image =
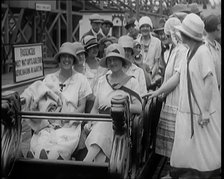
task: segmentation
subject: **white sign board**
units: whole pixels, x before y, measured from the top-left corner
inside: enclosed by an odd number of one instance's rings
[[[40,4],[36,3],[36,10],[45,11],[51,11],[51,5],[49,4]]]
[[[14,50],[14,81],[15,83],[28,80],[35,78],[44,76],[43,62],[42,45],[43,44],[40,43],[36,44],[16,45],[13,46]]]

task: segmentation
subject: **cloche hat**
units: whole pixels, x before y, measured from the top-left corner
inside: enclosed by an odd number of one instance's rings
[[[182,24],[174,27],[176,28],[176,29],[188,36],[198,41],[202,41],[203,39],[204,23],[201,18],[197,15],[193,13],[191,13],[187,15],[182,22]]]
[[[174,27],[178,25],[181,25],[181,21],[176,17],[172,17],[170,18],[165,22],[164,29],[164,33],[168,35],[169,35],[173,32],[175,28]]]
[[[72,45],[74,49],[76,55],[80,54],[81,53],[86,53],[85,49],[84,48],[84,47],[81,42],[73,42]]]
[[[73,56],[76,61],[77,59],[77,57],[74,51],[74,49],[71,42],[66,42],[64,43],[63,43],[59,49],[59,52],[55,55],[54,59],[59,62],[59,58],[61,54],[68,54]]]
[[[133,49],[134,42],[133,38],[127,35],[125,35],[121,36],[118,40],[118,44],[119,44],[124,48],[129,48]]]
[[[99,43],[98,43],[96,38],[94,36],[90,35],[86,35],[82,40],[82,44],[84,45],[85,50],[87,50],[95,46],[99,46]]]
[[[131,62],[125,58],[125,53],[123,47],[119,44],[115,43],[110,45],[106,48],[106,56],[100,60],[100,66],[105,67],[103,68],[107,68],[107,64],[106,62],[107,58],[112,57],[118,57],[123,61],[125,65],[131,65]]]
[[[151,20],[148,16],[144,16],[140,18],[139,23],[139,27],[140,29],[142,25],[146,24],[150,25],[151,28],[153,28],[153,25]]]

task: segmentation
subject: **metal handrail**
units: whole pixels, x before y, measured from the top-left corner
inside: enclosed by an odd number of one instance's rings
[[[46,119],[55,120],[68,120],[85,121],[95,121],[108,122],[112,122],[112,119],[110,115],[108,114],[96,114],[78,113],[72,113],[54,112],[19,112],[18,115],[21,115],[22,118],[26,119],[38,119],[42,120]]]

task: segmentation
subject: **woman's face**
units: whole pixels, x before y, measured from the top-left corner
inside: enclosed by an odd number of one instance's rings
[[[140,27],[140,31],[143,36],[151,35],[150,34],[151,28],[149,24],[144,24]]]
[[[112,72],[116,72],[120,70],[122,70],[122,60],[118,57],[108,57],[106,61],[107,65],[107,66]]]
[[[72,68],[74,57],[72,55],[66,54],[61,54],[60,57],[60,64],[61,68],[66,69],[64,70],[68,70]]]
[[[98,46],[95,46],[89,49],[88,50],[88,56],[92,57],[96,57],[98,54],[99,50]]]
[[[221,38],[221,25],[220,23],[217,27],[215,38],[215,39],[219,41]]]
[[[128,59],[132,59],[132,52],[133,52],[131,48],[124,48],[125,54],[125,58]]]
[[[83,65],[85,62],[86,58],[85,57],[85,53],[83,52],[77,54],[78,59],[78,63],[79,65]]]
[[[142,45],[138,44],[136,45],[135,45],[133,49],[134,53],[134,56],[138,55],[139,53],[140,55],[141,50],[141,46]]]

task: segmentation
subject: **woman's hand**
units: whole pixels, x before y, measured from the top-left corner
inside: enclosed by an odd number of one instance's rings
[[[158,90],[154,91],[150,91],[146,94],[141,97],[144,98],[148,97],[150,99],[158,96],[159,95]]]
[[[91,121],[87,122],[84,126],[84,131],[86,134],[87,136],[89,134],[92,128],[92,122]]]
[[[209,112],[204,112],[200,118],[199,117],[198,124],[203,128],[205,126],[207,126],[210,121],[210,116]]]

